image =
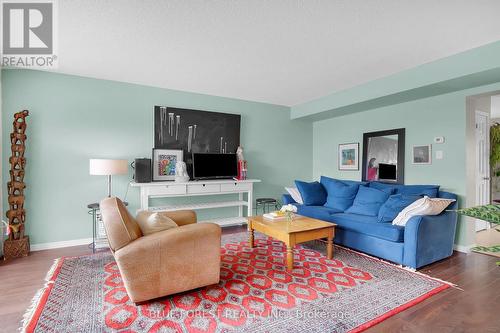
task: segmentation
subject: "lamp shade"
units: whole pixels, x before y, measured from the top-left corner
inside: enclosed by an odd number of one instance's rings
[[[128,160],[102,159],[89,159],[89,171],[90,175],[109,175],[128,174]]]

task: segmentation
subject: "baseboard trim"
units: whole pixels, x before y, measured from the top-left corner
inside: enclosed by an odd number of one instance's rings
[[[467,245],[467,246],[462,245],[454,244],[454,250],[459,252],[466,253],[471,253],[471,248],[475,247],[476,246],[475,244],[471,245]]]
[[[52,249],[68,247],[76,246],[85,245],[92,243],[93,239],[91,238],[85,238],[83,239],[79,239],[64,241],[53,242],[45,243],[31,244],[30,246],[30,250],[32,251],[36,251]]]

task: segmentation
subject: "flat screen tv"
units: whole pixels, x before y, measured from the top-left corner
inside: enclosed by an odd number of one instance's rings
[[[202,153],[193,153],[193,179],[230,179],[237,176],[238,173],[237,168],[237,155],[235,154]]]
[[[378,180],[383,181],[396,181],[397,179],[397,169],[396,165],[392,164],[379,163],[378,170]]]

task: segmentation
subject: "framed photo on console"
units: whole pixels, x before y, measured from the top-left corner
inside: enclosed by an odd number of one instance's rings
[[[339,144],[338,153],[338,166],[339,170],[359,170],[359,143],[347,143],[345,144]]]
[[[177,161],[183,161],[183,150],[165,149],[153,149],[153,181],[158,181],[175,180],[176,166]]]

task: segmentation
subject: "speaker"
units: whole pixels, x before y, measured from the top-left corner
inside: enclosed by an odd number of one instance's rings
[[[148,183],[152,181],[152,176],[151,159],[149,158],[136,158],[134,162],[134,178],[136,183]]]

